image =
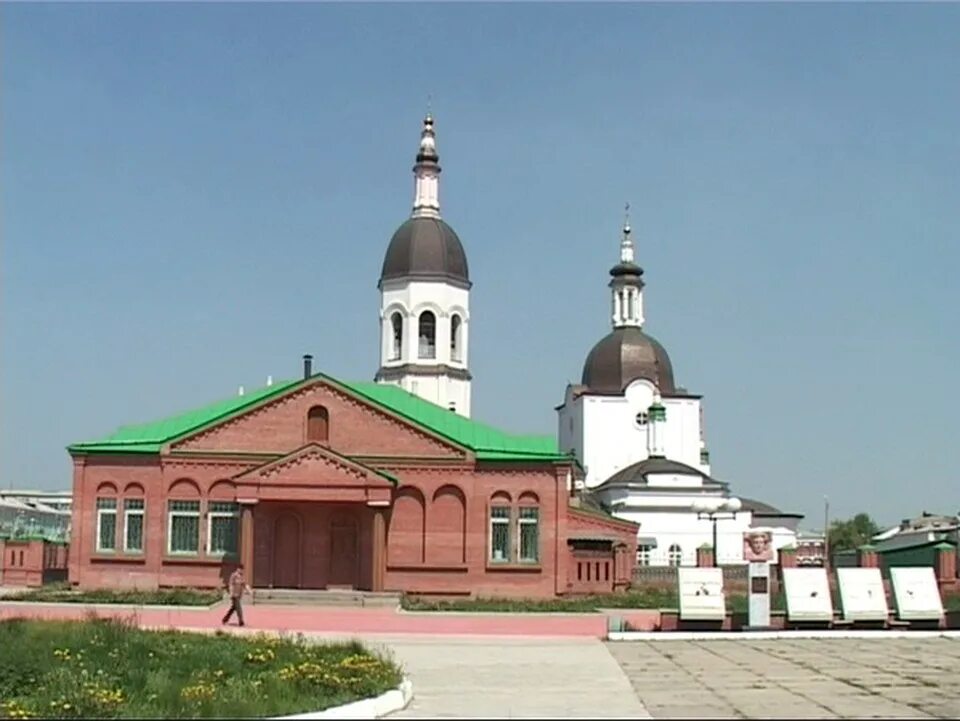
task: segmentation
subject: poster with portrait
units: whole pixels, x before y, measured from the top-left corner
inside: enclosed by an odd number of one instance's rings
[[[942,619],[944,611],[942,601],[933,567],[890,567],[891,582],[898,619],[906,621],[933,621]]]
[[[770,531],[752,530],[743,533],[743,557],[746,562],[772,562],[774,553],[772,534]]]

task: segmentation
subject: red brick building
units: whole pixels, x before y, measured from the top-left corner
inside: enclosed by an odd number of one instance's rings
[[[68,547],[65,542],[46,538],[42,536],[24,536],[22,537],[0,537],[0,585],[14,587],[38,587],[47,583],[66,581],[67,573]]]
[[[105,440],[69,446],[74,465],[73,527],[69,564],[69,581],[81,587],[216,587],[241,561],[256,588],[344,588],[424,594],[532,597],[621,589],[628,584],[635,559],[637,526],[585,507],[570,493],[577,468],[571,457],[559,454],[553,438],[512,436],[442,408],[393,385],[343,382],[305,369],[304,379],[281,383],[160,422],[124,427]]]
[[[472,377],[468,364],[471,288],[466,253],[455,231],[440,217],[438,189],[439,167],[433,118],[424,118],[416,161],[413,211],[390,239],[379,280],[381,356],[375,383],[345,383],[312,371],[306,356],[303,377],[160,422],[122,428],[104,441],[71,445],[74,468],[73,527],[70,552],[70,581],[80,586],[219,586],[239,562],[256,588],[346,588],[426,594],[539,597],[623,588],[629,583],[635,558],[637,526],[588,509],[570,494],[578,467],[573,456],[560,453],[554,438],[513,436],[470,419]]]

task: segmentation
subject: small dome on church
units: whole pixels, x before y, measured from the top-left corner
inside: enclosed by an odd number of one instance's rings
[[[394,234],[387,249],[381,273],[381,281],[397,278],[430,278],[443,279],[469,284],[468,266],[465,252],[460,240],[452,228],[440,218],[428,217],[413,217],[402,224]]]
[[[601,393],[620,393],[634,380],[645,379],[654,383],[662,394],[676,393],[671,362],[665,349],[657,340],[646,334],[639,327],[627,326],[617,328],[597,343],[587,356],[582,373],[582,384],[592,392]]]

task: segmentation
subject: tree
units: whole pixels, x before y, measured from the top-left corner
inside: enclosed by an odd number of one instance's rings
[[[880,529],[870,516],[865,513],[859,513],[851,519],[842,521],[837,519],[831,523],[828,535],[829,546],[831,554],[840,551],[854,549],[869,543],[872,537],[878,533]]]

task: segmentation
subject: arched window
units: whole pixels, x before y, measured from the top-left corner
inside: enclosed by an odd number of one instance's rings
[[[539,559],[539,500],[535,493],[527,492],[520,495],[518,513],[518,560],[522,563],[537,563]]]
[[[436,357],[436,317],[432,311],[424,311],[419,318],[419,357],[431,359]]]
[[[398,312],[394,312],[391,317],[392,344],[390,354],[390,360],[397,360],[401,359],[403,340],[403,320],[402,315]]]
[[[315,406],[310,409],[308,413],[307,426],[307,442],[314,442],[323,443],[328,441],[329,433],[329,417],[327,409],[322,406]]]
[[[668,550],[668,562],[670,566],[678,567],[681,565],[682,557],[682,550],[680,545],[676,544],[672,544]]]
[[[461,316],[454,314],[451,319],[451,326],[450,349],[451,360],[457,362],[461,361]]]

